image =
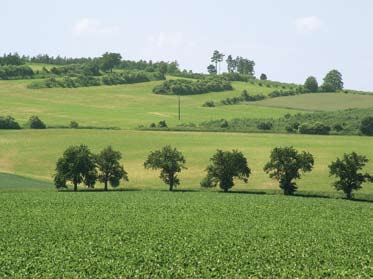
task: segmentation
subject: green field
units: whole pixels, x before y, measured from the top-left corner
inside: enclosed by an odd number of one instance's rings
[[[123,153],[123,162],[129,174],[130,182],[123,184],[128,188],[155,189],[167,189],[162,184],[157,172],[144,170],[143,163],[149,152],[168,144],[172,144],[185,154],[188,169],[182,172],[180,189],[200,189],[199,183],[205,174],[204,170],[216,149],[238,149],[244,152],[253,171],[248,184],[238,183],[236,189],[240,190],[257,189],[278,189],[277,182],[270,179],[262,170],[264,165],[268,160],[271,149],[277,146],[283,146],[292,145],[297,148],[311,152],[315,157],[315,168],[313,172],[304,176],[299,183],[300,189],[314,191],[335,191],[331,186],[332,179],[328,175],[328,164],[337,157],[346,152],[353,151],[364,154],[369,158],[373,159],[373,151],[371,147],[373,143],[373,138],[352,136],[321,136],[258,134],[226,133],[192,132],[152,132],[124,130],[113,131],[103,130],[76,130],[66,129],[60,130],[49,129],[40,131],[31,130],[11,131],[0,131],[0,172],[14,173],[23,176],[50,181],[54,172],[55,162],[69,145],[86,144],[96,153],[108,145],[111,145]],[[373,193],[373,184],[366,184],[361,193]],[[367,167],[368,172],[373,170],[373,161]]]
[[[262,106],[267,106],[277,108],[288,108],[301,110],[316,111],[333,111],[346,109],[353,108],[369,108],[373,107],[373,94],[371,95],[343,94],[345,93],[330,93],[318,94],[312,93],[314,94],[305,94],[301,95],[284,97],[268,99],[261,101],[257,102],[257,105]]]
[[[372,235],[373,225],[373,204],[329,199],[313,199],[278,196],[228,194],[220,193],[173,193],[154,191],[136,192],[113,193],[4,193],[0,195],[0,237],[1,241],[0,256],[0,278],[7,278],[370,278],[373,273]]]
[[[43,181],[27,178],[24,177],[11,174],[0,173],[0,192],[11,192],[16,191],[14,192],[31,191],[52,191],[53,187],[53,185],[54,184]]]
[[[27,89],[26,85],[31,81],[0,81],[0,115],[12,115],[22,124],[26,123],[30,116],[36,114],[50,126],[63,125],[67,126],[71,120],[78,121],[80,125],[89,126],[107,127],[134,128],[140,125],[148,125],[152,122],[158,122],[165,119],[170,125],[192,122],[198,123],[202,121],[223,118],[229,119],[241,117],[257,118],[280,117],[289,112],[294,114],[297,110],[275,109],[266,107],[241,105],[235,106],[221,106],[213,109],[201,107],[204,102],[210,100],[219,100],[240,95],[241,91],[246,88],[252,91],[261,92],[261,87],[241,82],[233,83],[236,90],[230,91],[181,97],[182,107],[182,122],[177,121],[177,97],[156,95],[152,93],[152,88],[161,82],[152,82],[119,86],[105,86],[68,89],[64,88],[44,89]]]
[[[334,190],[327,165],[344,153],[354,151],[366,155],[371,161],[364,170],[373,173],[373,138],[356,136],[323,136],[292,134],[147,131],[135,129],[140,125],[148,127],[150,123],[165,120],[171,128],[184,123],[199,123],[210,120],[242,118],[279,118],[287,114],[373,107],[373,97],[354,94],[310,94],[269,99],[236,105],[219,105],[220,100],[239,96],[244,88],[250,93],[267,95],[276,89],[270,82],[258,83],[232,82],[235,90],[181,97],[182,119],[177,121],[177,96],[154,95],[151,89],[161,81],[127,85],[80,88],[26,89],[31,80],[0,81],[0,115],[12,115],[23,127],[31,115],[38,115],[50,128],[45,130],[0,130],[0,278],[371,278],[373,273],[373,240],[371,232],[373,228],[373,183],[365,183],[354,202],[339,199],[344,196]],[[87,144],[95,154],[110,144],[124,155],[122,162],[129,176],[129,182],[123,183],[119,189],[106,193],[102,191],[56,192],[52,182],[56,161],[69,145]],[[290,146],[311,152],[315,158],[315,169],[298,181],[299,190],[294,198],[283,196],[276,181],[270,179],[263,169],[273,147]],[[200,188],[200,181],[205,175],[205,168],[216,149],[230,150],[237,149],[243,152],[252,171],[248,184],[239,181],[229,194]],[[185,154],[187,169],[180,174],[181,184],[172,194],[158,177],[158,172],[144,169],[143,164],[149,152],[169,144]],[[73,120],[88,129],[63,129]],[[201,107],[207,101],[214,101],[218,106],[211,108]],[[97,129],[116,126],[120,129]],[[35,64],[34,70],[44,66]],[[103,189],[99,183],[95,189]]]

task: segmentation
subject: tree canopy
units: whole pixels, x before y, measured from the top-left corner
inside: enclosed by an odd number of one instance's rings
[[[343,82],[342,75],[339,71],[334,69],[335,70],[331,70],[324,78],[324,82],[322,86],[322,91],[327,92],[335,92],[343,89],[344,84]]]
[[[181,170],[186,168],[185,165],[186,161],[182,153],[175,148],[172,148],[169,144],[160,150],[154,151],[150,153],[147,159],[144,163],[144,167],[147,169],[161,170],[160,177],[164,182],[165,184],[169,185],[169,190],[173,191],[174,187],[180,184],[180,181],[176,174],[182,171]]]
[[[109,183],[112,187],[118,187],[122,179],[128,182],[128,177],[127,173],[124,169],[123,165],[119,164],[122,157],[122,154],[118,151],[113,150],[111,146],[108,146],[98,154],[96,158],[96,162],[98,170],[98,180],[102,183],[104,183],[104,190],[107,192]]]
[[[368,159],[364,156],[358,154],[354,152],[348,154],[344,154],[342,159],[337,158],[337,160],[333,162],[329,165],[330,172],[330,176],[334,176],[340,179],[336,181],[332,184],[337,190],[342,191],[346,194],[347,199],[352,199],[352,191],[356,191],[362,188],[362,183],[372,180],[372,176],[367,173],[363,173],[359,172],[368,163]]]
[[[292,147],[277,147],[272,150],[270,157],[270,161],[265,165],[264,170],[270,177],[275,179],[279,181],[280,187],[284,192],[285,195],[292,195],[297,189],[296,183],[292,180],[301,178],[301,172],[309,172],[313,169],[314,161],[312,154],[304,151],[300,153]]]
[[[247,183],[251,172],[250,168],[248,166],[247,160],[243,154],[237,150],[227,151],[217,150],[216,152],[210,160],[211,164],[206,168],[207,174],[207,180],[214,185],[219,185],[222,190],[226,192],[234,186],[234,179],[236,178],[241,180]]]
[[[62,157],[58,159],[56,166],[56,173],[54,177],[55,186],[58,188],[67,188],[66,184],[69,180],[73,184],[74,188],[74,191],[77,191],[77,186],[83,182],[88,188],[93,188],[96,182],[97,175],[95,161],[95,157],[86,145],[80,145],[78,146],[71,146],[65,150]]]
[[[111,71],[116,66],[120,64],[122,58],[120,54],[118,53],[113,53],[105,52],[100,59],[100,66],[102,70],[106,72]]]
[[[304,89],[305,87],[306,91],[311,92],[313,93],[318,92],[318,83],[316,78],[312,76],[309,76],[306,80],[304,85]]]

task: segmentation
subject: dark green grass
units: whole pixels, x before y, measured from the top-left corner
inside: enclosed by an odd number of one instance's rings
[[[372,262],[373,254],[373,204],[339,200],[293,197],[237,194],[146,191],[94,193],[4,193],[0,195],[0,240],[0,278],[7,278],[370,278],[373,273]]]
[[[41,181],[24,177],[16,175],[10,174],[0,173],[0,192],[17,191],[48,191],[53,190],[54,187],[52,183],[48,182]]]

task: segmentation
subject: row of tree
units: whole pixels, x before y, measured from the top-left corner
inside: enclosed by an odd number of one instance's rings
[[[232,55],[228,55],[226,60],[228,73],[237,73],[245,75],[254,76],[254,72],[255,62],[246,58],[245,58],[238,56],[235,58],[232,57]],[[224,59],[225,55],[217,50],[215,50],[211,58],[211,64],[207,68],[209,74],[220,74],[221,71],[220,68],[221,63]]]
[[[108,191],[108,185],[116,187],[120,185],[121,180],[128,181],[128,175],[120,161],[122,157],[121,152],[113,150],[110,145],[98,154],[93,154],[86,145],[68,147],[56,164],[56,173],[54,177],[55,185],[58,189],[66,188],[68,182],[72,183],[76,192],[79,184],[83,183],[90,188],[94,188],[97,180],[104,184],[104,190]],[[292,147],[276,147],[271,152],[269,162],[264,166],[264,170],[270,177],[279,181],[279,186],[283,191],[285,195],[293,195],[298,188],[295,181],[301,178],[302,173],[311,172],[314,166],[314,158],[311,153],[304,151],[300,152]],[[226,151],[218,150],[210,159],[210,163],[206,169],[207,175],[201,182],[201,187],[220,187],[225,193],[235,185],[234,180],[238,179],[247,183],[251,173],[246,157],[239,150]],[[333,184],[336,189],[343,191],[348,199],[352,199],[352,192],[361,189],[363,182],[373,181],[371,174],[360,172],[368,161],[367,157],[353,153],[343,155],[342,159],[338,158],[329,165],[330,175],[339,178]],[[167,186],[172,192],[176,186],[180,185],[180,180],[177,174],[187,167],[184,155],[175,148],[169,145],[150,153],[144,163],[146,169],[160,170],[160,177]]]
[[[333,69],[327,73],[323,80],[323,84],[319,87],[317,80],[315,77],[311,76],[307,78],[304,84],[304,87],[306,91],[314,93],[315,92],[335,92],[343,90],[344,85],[342,75],[338,70]]]

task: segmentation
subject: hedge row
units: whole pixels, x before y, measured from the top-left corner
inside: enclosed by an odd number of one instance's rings
[[[129,72],[111,73],[101,77],[97,77],[84,75],[81,75],[75,78],[69,77],[64,77],[63,79],[49,78],[45,79],[41,81],[35,81],[28,85],[28,88],[34,89],[45,88],[72,88],[93,86],[110,85],[130,84],[135,83],[146,82],[154,80],[164,80],[165,76],[158,72],[151,73],[145,72],[137,72],[131,71]]]
[[[181,79],[175,80],[169,80],[162,83],[162,84],[157,86],[153,89],[153,93],[158,94],[163,94],[167,95],[171,94],[182,95],[190,95],[201,94],[211,92],[218,92],[223,91],[232,90],[233,88],[230,82],[223,78],[213,77],[209,77],[211,78],[206,78],[195,81],[191,80],[185,80]]]

